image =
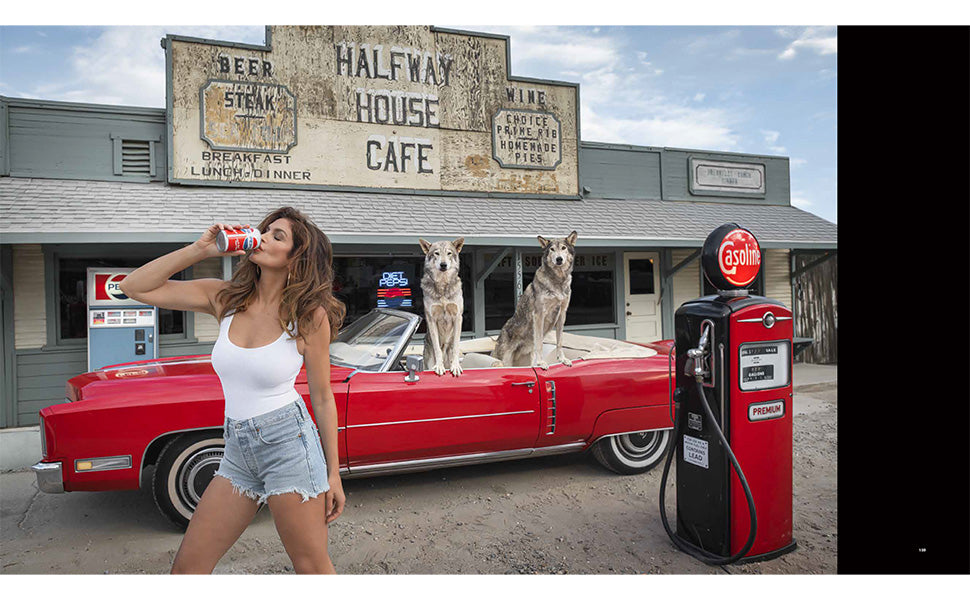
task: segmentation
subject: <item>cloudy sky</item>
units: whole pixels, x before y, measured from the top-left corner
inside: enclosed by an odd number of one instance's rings
[[[791,159],[791,204],[837,223],[837,32],[835,26],[489,26],[435,21],[437,26],[510,35],[512,75],[580,83],[582,140],[589,141],[787,156]],[[167,33],[246,43],[264,43],[264,26],[0,26],[0,95],[79,102],[165,107],[164,52],[158,42]]]

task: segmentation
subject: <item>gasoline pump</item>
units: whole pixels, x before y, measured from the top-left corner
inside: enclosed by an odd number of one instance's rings
[[[677,548],[712,566],[772,559],[796,548],[792,535],[792,316],[790,310],[778,301],[749,294],[748,289],[761,269],[761,249],[753,233],[731,222],[712,231],[701,250],[702,271],[719,292],[684,303],[675,313],[676,385],[673,398],[675,407],[673,443],[666,459],[661,482],[660,509],[664,528]],[[666,479],[676,453],[676,531],[672,531],[665,510]]]

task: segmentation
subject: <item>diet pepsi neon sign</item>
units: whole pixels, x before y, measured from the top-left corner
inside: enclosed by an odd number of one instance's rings
[[[409,271],[403,270],[389,270],[381,270],[381,277],[378,283],[377,298],[377,308],[409,308],[413,306],[411,295]]]

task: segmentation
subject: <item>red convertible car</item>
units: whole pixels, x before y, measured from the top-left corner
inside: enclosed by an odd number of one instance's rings
[[[337,403],[340,473],[347,478],[406,472],[590,450],[601,464],[624,475],[644,472],[659,463],[667,447],[672,427],[670,397],[674,383],[670,357],[673,340],[646,345],[563,333],[563,347],[573,366],[554,363],[554,343],[544,344],[551,368],[497,367],[489,354],[496,341],[490,337],[461,341],[463,374],[457,377],[422,370],[420,345],[409,345],[422,317],[391,309],[376,309],[345,328],[331,347],[332,387]],[[152,488],[157,507],[178,525],[186,526],[223,453],[224,398],[208,354],[114,365],[74,377],[67,382],[67,402],[40,410],[43,460],[32,467],[43,492],[139,489],[143,469],[155,465]],[[305,371],[301,371],[295,383],[312,414]]]

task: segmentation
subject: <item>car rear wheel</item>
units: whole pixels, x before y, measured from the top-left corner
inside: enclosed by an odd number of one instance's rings
[[[175,437],[164,447],[159,456],[152,482],[152,490],[155,502],[162,513],[181,528],[186,528],[202,495],[218,467],[224,453],[225,442],[219,429],[182,434]]]
[[[626,475],[639,474],[650,470],[661,462],[669,445],[671,433],[670,429],[659,431],[649,431],[609,436],[598,441],[592,448],[592,454],[601,465],[615,472]]]

